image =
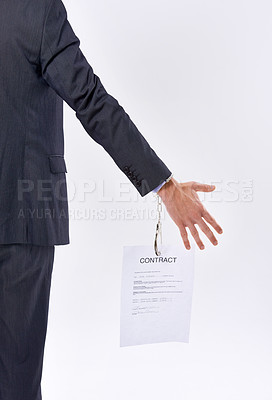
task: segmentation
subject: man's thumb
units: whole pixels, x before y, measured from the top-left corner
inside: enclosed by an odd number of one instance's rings
[[[215,189],[215,185],[203,184],[199,183],[195,183],[193,188],[194,188],[195,191],[199,191],[208,192],[213,191]]]

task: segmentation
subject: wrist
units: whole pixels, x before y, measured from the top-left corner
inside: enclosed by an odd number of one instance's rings
[[[171,179],[167,182],[158,190],[157,194],[161,197],[163,201],[168,197],[172,196],[174,190],[175,190],[177,183],[173,177],[171,177]]]

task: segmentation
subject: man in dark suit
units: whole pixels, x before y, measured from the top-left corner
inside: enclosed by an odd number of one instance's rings
[[[198,224],[213,244],[217,244],[215,236],[203,218],[220,234],[222,229],[199,201],[197,191],[212,191],[214,187],[196,182],[178,183],[172,173],[146,141],[117,100],[108,93],[80,50],[80,42],[68,21],[65,7],[61,0],[1,0],[0,5],[0,224],[0,400],[40,400],[43,356],[47,324],[49,297],[55,245],[69,244],[69,227],[63,128],[63,100],[71,107],[91,138],[104,148],[142,196],[154,191],[161,197],[170,216],[179,228],[185,247],[190,248],[186,227],[188,227],[199,247],[204,248],[194,224]]]

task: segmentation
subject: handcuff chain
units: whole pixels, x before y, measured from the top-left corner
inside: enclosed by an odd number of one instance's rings
[[[157,198],[157,214],[158,220],[156,225],[156,229],[154,245],[155,254],[158,256],[162,254],[161,253],[158,249],[158,244],[157,242],[158,238],[158,234],[160,234],[160,241],[162,246],[162,224],[161,220],[162,206],[161,197],[157,194],[159,193],[155,193],[155,194]],[[169,182],[172,177],[173,177],[173,173],[171,173],[171,174],[165,181],[165,183]]]
[[[156,228],[155,238],[154,247],[155,253],[157,256],[161,255],[161,253],[158,249],[158,242],[157,244],[158,239],[158,235],[160,235],[160,242],[162,246],[162,224],[161,219],[162,205],[160,196],[156,193],[157,201],[157,219],[158,217]]]

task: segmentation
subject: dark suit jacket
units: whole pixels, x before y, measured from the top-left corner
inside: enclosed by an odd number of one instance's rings
[[[150,192],[168,177],[171,172],[150,146],[117,100],[107,92],[80,49],[80,40],[75,34],[67,18],[67,13],[62,0],[0,0],[0,243],[29,243],[43,245],[69,244],[69,223],[66,178],[67,171],[64,154],[63,115],[63,100],[72,108],[89,136],[104,148],[142,196]]]

